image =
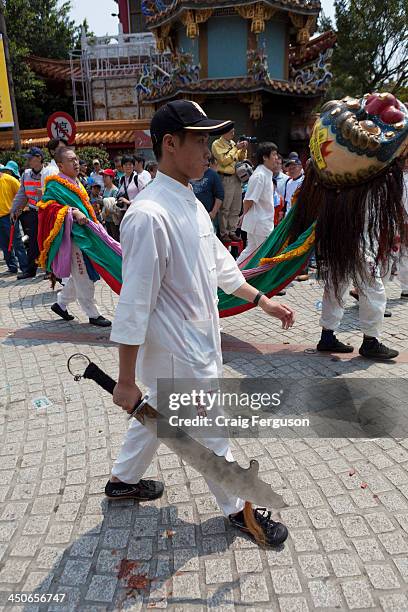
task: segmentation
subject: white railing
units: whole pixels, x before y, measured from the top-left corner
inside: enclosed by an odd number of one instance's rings
[[[81,43],[82,51],[86,53],[90,59],[102,60],[113,58],[125,58],[139,56],[148,56],[157,53],[157,49],[154,36],[150,33],[140,33],[124,34],[123,29],[121,24],[119,24],[119,31],[118,35],[109,35],[102,37],[87,37],[84,31],[82,32]]]

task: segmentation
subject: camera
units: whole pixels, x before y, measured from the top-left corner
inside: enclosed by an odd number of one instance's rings
[[[247,141],[252,144],[256,144],[258,141],[259,140],[255,137],[245,136],[247,135],[242,135],[238,137],[238,142]]]

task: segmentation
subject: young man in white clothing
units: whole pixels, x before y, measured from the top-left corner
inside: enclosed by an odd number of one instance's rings
[[[256,159],[257,165],[256,169],[249,179],[246,195],[243,204],[243,220],[240,228],[247,233],[247,245],[240,255],[237,260],[237,265],[244,261],[254,253],[262,244],[274,229],[274,195],[273,172],[276,166],[278,158],[277,146],[272,141],[259,144],[256,155]]]
[[[155,179],[137,196],[135,204],[128,209],[121,226],[121,242],[123,254],[123,283],[111,335],[112,340],[119,344],[119,378],[113,394],[114,402],[129,413],[143,396],[135,377],[148,389],[149,400],[148,415],[150,407],[157,408],[157,378],[185,378],[204,379],[221,377],[222,360],[217,301],[217,286],[226,292],[255,303],[268,314],[279,319],[286,330],[294,324],[294,314],[292,310],[269,299],[247,283],[231,255],[214,234],[209,215],[188,184],[190,180],[201,178],[209,165],[208,135],[224,128],[230,122],[210,120],[198,104],[184,100],[177,100],[166,104],[157,111],[151,122],[151,133],[155,154],[159,162],[159,170]],[[141,479],[159,446],[158,437],[133,418],[105,489],[106,496],[115,499],[131,498],[141,501],[159,498],[163,492],[162,483]],[[233,525],[246,532],[243,514],[244,500],[231,496],[216,482],[207,482],[220,506]],[[255,510],[254,515],[270,546],[282,543],[287,537],[287,527],[270,519],[270,514]],[[213,437],[200,439],[201,443],[228,460],[233,460],[228,438]]]
[[[289,178],[285,186],[284,196],[285,208],[285,214],[287,215],[291,209],[293,202],[293,197],[295,193],[302,183],[304,179],[304,173],[302,165],[300,158],[291,157],[286,161],[284,166]]]

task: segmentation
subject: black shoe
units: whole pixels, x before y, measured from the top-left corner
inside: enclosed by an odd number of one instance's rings
[[[54,303],[51,307],[51,310],[56,314],[66,321],[70,321],[74,319],[74,316],[68,313],[68,311],[61,308],[58,303]]]
[[[16,275],[18,271],[17,269],[13,270],[14,269],[9,269],[2,275],[7,276],[9,276]]]
[[[36,274],[36,272],[24,272],[17,274],[17,280],[21,280],[31,278],[35,278]]]
[[[334,336],[332,341],[328,343],[320,340],[317,346],[317,351],[325,352],[342,353],[350,353],[354,351],[354,347],[350,345],[341,342]]]
[[[150,480],[145,480],[141,479],[138,484],[129,484],[121,482],[114,482],[108,481],[105,487],[105,495],[111,499],[134,499],[137,501],[146,501],[158,499],[163,495],[164,487],[161,482]]]
[[[392,312],[389,310],[385,310],[384,315],[385,318],[389,318],[392,317]]]
[[[379,342],[375,337],[371,340],[364,340],[362,345],[359,350],[360,355],[369,359],[389,360],[396,358],[399,354],[399,352],[393,349],[388,348],[383,344]]]
[[[408,300],[408,293],[406,292],[402,292],[400,298],[404,300]]]
[[[101,315],[100,315],[96,318],[89,318],[89,323],[96,326],[105,327],[110,327],[112,322],[108,320]]]
[[[273,521],[270,517],[272,511],[268,511],[264,508],[257,508],[253,510],[255,519],[257,523],[261,528],[263,532],[266,545],[275,547],[280,545],[288,538],[288,531],[285,525],[281,523]],[[249,531],[245,524],[243,513],[243,510],[237,514],[228,516],[230,523],[244,533],[245,533],[256,543],[255,539]]]
[[[279,296],[283,296],[286,295],[286,291],[284,290],[280,291],[275,295]]]
[[[349,295],[355,299],[357,301],[359,301],[359,294],[358,292],[354,290],[350,290],[349,293]]]

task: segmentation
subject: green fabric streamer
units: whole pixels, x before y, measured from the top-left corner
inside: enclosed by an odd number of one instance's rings
[[[86,254],[92,261],[101,266],[120,283],[122,282],[122,276],[121,272],[122,264],[122,258],[116,253],[96,234],[86,225],[81,225],[73,222],[71,235],[74,242],[82,252]],[[79,196],[66,187],[55,180],[51,180],[47,184],[43,198],[45,202],[54,200],[63,205],[78,209],[89,219],[92,219],[87,209],[83,204]],[[47,269],[51,271],[51,264],[58,251],[63,238],[64,224],[52,244],[48,255],[47,264]]]
[[[280,262],[273,268],[264,272],[260,273],[255,277],[248,280],[249,284],[266,294],[272,294],[278,289],[285,286],[305,265],[313,250],[313,245],[307,252],[299,256],[294,257],[286,261]],[[287,240],[289,234],[295,207],[293,207],[289,213],[274,230],[257,252],[246,265],[244,269],[250,269],[257,268],[261,259],[273,257],[278,254]],[[231,295],[227,295],[220,289],[218,293],[219,302],[218,307],[221,317],[236,314],[234,310],[240,307],[247,305],[246,301]],[[302,246],[312,233],[315,225],[312,225],[293,243],[286,247],[281,253],[285,253]]]

